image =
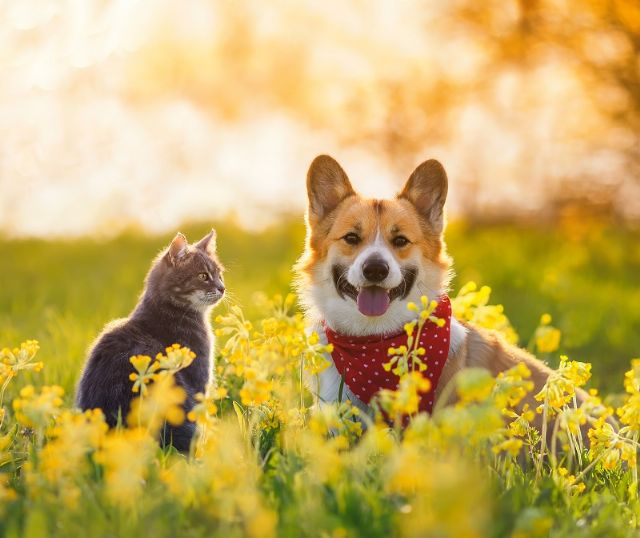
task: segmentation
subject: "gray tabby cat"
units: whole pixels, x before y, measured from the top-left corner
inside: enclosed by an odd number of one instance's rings
[[[176,373],[176,382],[188,393],[184,406],[185,414],[194,406],[196,393],[205,391],[211,377],[213,337],[209,320],[210,309],[224,296],[225,289],[222,278],[223,269],[215,254],[215,231],[212,231],[196,244],[190,246],[184,235],[178,233],[168,248],[155,259],[146,278],[143,294],[129,318],[114,321],[108,324],[91,349],[77,388],[76,405],[83,410],[101,408],[110,427],[115,426],[119,418],[126,420],[131,401],[135,396],[129,376],[134,370],[128,359],[134,355],[147,355],[152,357],[174,343],[190,348],[197,356],[190,366]],[[180,451],[188,451],[195,429],[194,422],[186,420],[180,427],[164,426],[161,441],[163,445],[171,444]]]

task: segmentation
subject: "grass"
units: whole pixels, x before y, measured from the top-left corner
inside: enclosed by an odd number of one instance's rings
[[[71,394],[87,348],[104,325],[111,319],[126,316],[133,308],[142,289],[144,277],[154,256],[172,240],[172,233],[162,237],[148,237],[132,233],[110,240],[100,242],[87,239],[51,242],[40,240],[2,241],[0,246],[7,255],[0,268],[0,342],[9,344],[32,338],[40,341],[42,348],[41,357],[48,365],[47,382],[62,385]],[[231,226],[218,225],[220,256],[227,268],[226,281],[230,303],[240,303],[250,316],[255,316],[255,293],[259,290],[270,295],[288,290],[291,274],[291,265],[303,241],[302,230],[293,226],[284,226],[259,234],[251,234]],[[183,230],[191,240],[204,236],[208,229],[203,226],[188,226]]]
[[[614,429],[601,417],[605,406],[576,409],[571,405],[573,391],[590,377],[587,364],[562,361],[539,398],[553,436],[545,444],[530,423],[534,414],[516,406],[527,387],[526,372],[516,368],[497,381],[482,370],[466,370],[456,386],[462,404],[437,409],[431,417],[417,416],[403,433],[399,420],[390,430],[384,422],[372,423],[363,435],[348,402],[316,409],[312,395],[301,383],[301,356],[308,374],[321,362],[323,348],[305,333],[302,317],[277,303],[270,314],[256,294],[285,293],[290,287],[292,265],[304,245],[304,230],[298,222],[287,222],[260,233],[250,233],[226,224],[217,225],[220,256],[228,269],[226,285],[233,295],[216,326],[222,335],[217,363],[218,386],[196,410],[200,433],[190,459],[158,447],[154,440],[162,418],[178,411],[171,377],[157,377],[141,400],[128,428],[107,432],[100,414],[78,415],[68,409],[86,348],[107,320],[127,314],[134,305],[151,258],[172,239],[131,233],[108,241],[1,241],[5,257],[0,267],[0,344],[12,346],[31,338],[40,340],[43,371],[14,368],[6,350],[0,356],[0,381],[6,378],[8,389],[0,394],[0,536],[226,536],[345,537],[349,536],[524,537],[637,537],[639,509],[636,455],[640,430],[640,361],[625,378],[626,399],[619,396],[630,359],[640,351],[639,311],[640,233],[578,222],[551,229],[499,225],[474,227],[458,222],[449,227],[447,238],[458,272],[453,289],[470,280],[493,287],[492,303],[501,302],[525,346],[545,311],[564,334],[560,351],[593,364],[594,384],[614,393],[618,414]],[[408,413],[417,396],[409,383],[385,400],[388,414]],[[588,420],[592,446],[586,451],[568,431],[583,419]],[[195,225],[183,229],[191,240],[206,234],[207,227]],[[254,323],[248,332],[236,303]],[[505,408],[517,418],[505,428]],[[42,385],[60,385],[66,392],[62,400],[58,391]],[[546,357],[557,366],[558,354]]]
[[[463,283],[472,280],[493,288],[492,302],[503,304],[524,346],[532,334],[542,313],[549,312],[564,335],[560,350],[572,358],[593,363],[595,385],[614,390],[632,357],[639,354],[640,344],[640,288],[637,284],[640,271],[640,233],[611,227],[591,226],[550,229],[503,225],[474,227],[454,222],[447,231],[449,250],[455,261],[454,291]],[[108,320],[127,315],[136,302],[144,276],[154,255],[169,242],[172,236],[152,237],[131,233],[111,240],[44,241],[38,240],[0,241],[0,247],[5,255],[0,267],[0,342],[8,346],[33,337],[42,343],[41,357],[48,364],[46,381],[61,385],[71,394],[88,345]],[[255,293],[287,293],[292,277],[291,268],[304,245],[304,228],[294,220],[255,234],[227,224],[217,223],[220,256],[227,269],[226,279],[232,303],[240,304],[250,319],[256,316]],[[202,237],[208,227],[195,225],[183,229],[189,238]]]

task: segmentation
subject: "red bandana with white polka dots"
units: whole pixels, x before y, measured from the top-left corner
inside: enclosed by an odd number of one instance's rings
[[[381,389],[396,390],[400,378],[392,372],[384,371],[383,364],[389,362],[388,348],[407,345],[408,336],[404,331],[391,335],[357,336],[348,336],[337,333],[325,325],[325,332],[329,343],[333,344],[332,359],[338,371],[351,391],[365,404],[369,404],[373,396]],[[419,410],[432,413],[434,394],[449,352],[451,320],[451,305],[448,296],[442,295],[433,314],[436,318],[445,319],[445,324],[441,327],[429,320],[424,324],[418,344],[425,349],[426,353],[422,358],[428,368],[422,373],[432,384],[428,392],[421,395]]]

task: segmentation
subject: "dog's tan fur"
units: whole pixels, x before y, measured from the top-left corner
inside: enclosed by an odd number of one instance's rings
[[[317,229],[310,225],[309,241],[304,263],[300,268],[307,274],[311,273],[314,265],[320,260],[326,258],[330,247],[337,244],[338,253],[346,258],[353,258],[372,241],[379,227],[385,237],[397,233],[401,233],[414,241],[408,248],[397,250],[397,257],[403,261],[412,255],[414,249],[418,249],[423,257],[432,261],[444,270],[450,268],[450,260],[446,253],[442,240],[439,236],[425,234],[419,223],[419,216],[414,206],[407,199],[389,200],[365,200],[354,194],[343,201],[332,216],[318,223]],[[339,240],[351,230],[359,230],[364,242],[357,246],[351,246]]]
[[[451,264],[443,237],[444,223],[443,208],[447,192],[447,179],[443,167],[436,161],[428,161],[419,166],[395,199],[379,200],[364,199],[355,192],[342,168],[331,157],[319,156],[311,165],[307,180],[309,207],[307,215],[307,243],[305,251],[297,267],[299,276],[299,289],[311,322],[317,329],[320,319],[341,331],[355,335],[397,331],[408,319],[401,309],[397,309],[395,316],[387,320],[368,320],[354,309],[349,310],[348,299],[344,305],[335,298],[332,303],[324,302],[324,297],[331,294],[331,287],[327,282],[328,266],[337,261],[348,266],[353,265],[362,251],[371,247],[374,243],[387,250],[399,266],[410,262],[419,265],[418,291],[406,298],[405,303],[426,291],[439,294],[447,292]],[[486,368],[494,375],[522,362],[531,370],[534,389],[523,402],[534,408],[538,403],[532,398],[543,386],[550,372],[549,368],[526,351],[509,344],[496,333],[456,321],[460,340],[455,348],[453,344],[435,395],[436,402],[458,371],[468,367]],[[347,244],[344,239],[349,232],[357,233],[362,241],[356,245]],[[397,234],[409,239],[409,244],[398,248],[392,243]],[[577,396],[581,401],[586,395],[581,391]],[[455,398],[454,391],[447,391],[451,398]],[[340,307],[332,312],[334,303]]]
[[[450,383],[456,373],[467,367],[484,368],[490,371],[493,376],[497,376],[501,372],[507,370],[519,363],[525,363],[531,372],[531,380],[534,384],[534,388],[524,399],[520,405],[528,404],[531,409],[535,409],[540,403],[533,398],[541,390],[551,371],[547,366],[530,354],[523,350],[506,342],[495,332],[464,324],[467,329],[467,338],[456,354],[449,356],[438,387],[435,396],[437,402],[443,388]],[[535,424],[540,430],[541,424],[541,415],[536,415]],[[448,403],[454,403],[456,394],[452,394]],[[581,400],[587,395],[580,391],[578,396]]]

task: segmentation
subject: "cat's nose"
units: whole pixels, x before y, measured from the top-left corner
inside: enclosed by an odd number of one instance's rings
[[[222,282],[218,282],[215,286],[216,290],[220,293],[220,295],[224,294],[225,291],[225,287],[223,283]]]

